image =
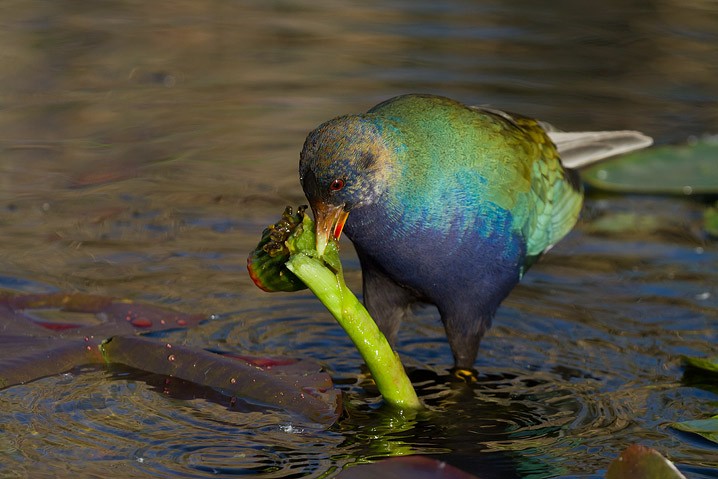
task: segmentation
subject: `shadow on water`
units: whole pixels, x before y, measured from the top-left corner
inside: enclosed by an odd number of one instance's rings
[[[307,357],[323,363],[345,395],[346,417],[327,431],[255,404],[237,402],[215,391],[135,371],[85,368],[0,390],[0,475],[82,477],[331,477],[347,465],[399,454],[426,454],[484,477],[601,477],[611,459],[634,441],[659,449],[691,477],[716,477],[715,447],[676,435],[665,424],[714,414],[715,393],[681,381],[678,356],[716,354],[718,305],[717,245],[701,231],[702,199],[590,194],[579,227],[539,262],[505,302],[480,351],[478,383],[461,388],[447,379],[452,358],[435,311],[427,307],[402,328],[398,349],[430,411],[410,419],[380,408],[376,391],[360,370],[361,359],[345,334],[309,293],[267,295],[255,288],[246,273],[246,254],[286,205],[304,202],[297,178],[297,158],[307,130],[336,115],[361,111],[393,95],[414,91],[442,94],[470,103],[489,104],[545,119],[564,129],[640,129],[666,144],[718,130],[718,8],[710,2],[557,2],[549,6],[527,1],[262,2],[49,2],[12,0],[0,6],[0,238],[1,290],[15,292],[75,291],[129,299],[217,317],[194,329],[165,333],[168,341],[192,347],[271,356]],[[360,291],[359,264],[347,241],[342,249],[349,286]],[[641,220],[629,228],[611,229],[611,218],[629,211]]]

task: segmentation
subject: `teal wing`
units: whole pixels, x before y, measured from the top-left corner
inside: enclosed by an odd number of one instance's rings
[[[582,194],[577,176],[563,167],[556,147],[548,135],[543,123],[518,115],[481,107],[468,107],[450,99],[428,95],[407,95],[392,99],[373,108],[370,113],[389,140],[397,158],[396,163],[404,168],[400,183],[392,185],[403,209],[410,207],[421,210],[422,215],[414,215],[432,224],[447,223],[446,218],[461,217],[466,204],[473,205],[477,214],[491,219],[500,211],[510,212],[514,230],[526,240],[527,255],[525,269],[542,253],[566,235],[576,223],[582,204]]]
[[[574,226],[582,209],[583,197],[580,180],[576,172],[563,168],[557,148],[549,136],[544,123],[525,117],[496,110],[476,108],[476,110],[496,115],[508,122],[513,133],[509,136],[523,145],[521,158],[515,159],[519,163],[523,163],[523,175],[528,175],[529,190],[518,194],[522,197],[512,210],[516,224],[526,241],[526,269],[543,253],[564,237]]]

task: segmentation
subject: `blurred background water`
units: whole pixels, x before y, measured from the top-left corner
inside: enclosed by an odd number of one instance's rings
[[[487,104],[548,120],[564,130],[638,128],[663,145],[718,131],[718,4],[710,0],[621,2],[387,1],[74,1],[6,0],[0,7],[0,282],[2,290],[26,292],[77,291],[120,297],[215,316],[197,329],[171,333],[171,340],[197,347],[320,360],[346,394],[350,416],[329,430],[286,424],[270,411],[236,412],[217,401],[167,396],[149,380],[93,368],[0,390],[0,474],[7,477],[219,477],[241,475],[264,477],[330,477],[347,465],[397,454],[429,454],[483,477],[601,477],[611,459],[634,441],[658,448],[691,477],[718,477],[717,448],[667,429],[668,421],[700,418],[716,412],[716,394],[682,384],[678,355],[715,355],[718,318],[718,248],[700,232],[701,199],[591,194],[579,227],[536,266],[504,304],[479,354],[480,382],[456,391],[446,378],[452,360],[436,313],[429,308],[402,329],[398,348],[432,414],[403,422],[377,408],[377,394],[361,375],[360,358],[342,331],[309,293],[267,295],[256,288],[246,275],[245,258],[266,225],[275,221],[285,205],[304,201],[297,177],[298,154],[307,132],[323,121],[341,114],[363,111],[388,97],[409,92],[441,93],[469,104]],[[658,219],[656,227],[607,233],[596,220],[621,211]],[[347,240],[342,250],[351,287],[360,291],[359,265]]]

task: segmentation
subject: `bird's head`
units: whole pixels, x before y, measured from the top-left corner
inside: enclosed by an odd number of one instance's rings
[[[377,126],[365,117],[353,115],[336,118],[321,125],[308,135],[301,153],[299,171],[301,184],[315,216],[316,230],[316,245],[318,253],[322,255],[327,244],[332,236],[338,240],[350,213],[354,209],[374,203],[383,192],[386,176],[390,167],[389,152]]]

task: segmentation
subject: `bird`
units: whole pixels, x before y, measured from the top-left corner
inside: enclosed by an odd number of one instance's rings
[[[401,323],[409,317],[414,304],[433,304],[438,310],[454,359],[453,374],[460,379],[475,378],[474,365],[482,338],[491,325],[499,306],[533,263],[574,228],[583,205],[583,189],[577,169],[603,159],[649,146],[653,139],[636,131],[563,132],[542,121],[488,107],[467,105],[446,97],[428,94],[406,94],[388,99],[361,114],[343,115],[323,123],[308,134],[300,154],[299,179],[316,221],[316,251],[322,255],[328,243],[344,234],[353,242],[362,270],[363,304],[394,348]]]

